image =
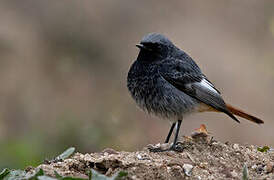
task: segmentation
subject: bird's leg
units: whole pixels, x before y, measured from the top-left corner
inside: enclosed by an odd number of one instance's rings
[[[178,138],[180,128],[182,121],[183,120],[178,120],[176,126],[176,130],[174,140],[172,146],[168,149],[171,150],[177,151],[176,146]]]
[[[165,143],[168,143],[171,135],[172,135],[174,128],[176,124],[177,123],[173,122],[168,134],[168,136],[166,138]]]
[[[182,121],[183,120],[179,120],[175,123],[173,123],[169,132],[168,136],[166,140],[167,143],[172,133],[175,126],[176,124],[176,130],[174,139],[173,143],[171,147],[166,149],[162,149],[161,147],[154,148],[156,147],[149,147],[149,150],[152,152],[160,152],[173,151],[171,150],[176,151],[182,151],[182,148],[177,148],[176,144],[177,144],[178,137],[180,128]]]

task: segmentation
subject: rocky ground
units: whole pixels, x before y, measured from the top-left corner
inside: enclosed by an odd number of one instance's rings
[[[75,177],[88,178],[87,170],[92,168],[98,172],[108,176],[112,176],[118,172],[123,171],[127,172],[127,176],[122,179],[211,179],[248,179],[243,177],[243,174],[247,175],[249,179],[274,179],[274,151],[268,148],[262,149],[253,145],[243,145],[219,142],[214,140],[205,133],[200,131],[193,134],[192,137],[184,137],[182,142],[177,145],[182,149],[178,152],[171,151],[163,152],[150,152],[149,149],[155,147],[160,147],[164,148],[168,144],[149,145],[140,151],[132,152],[119,152],[112,149],[106,149],[100,152],[86,154],[76,153],[71,157],[60,162],[49,162],[41,165],[34,169],[30,168],[29,171],[36,170],[42,168],[45,174],[50,176],[55,177],[55,171],[62,176],[70,176]]]

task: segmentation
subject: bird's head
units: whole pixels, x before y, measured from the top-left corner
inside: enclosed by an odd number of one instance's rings
[[[138,60],[145,61],[154,61],[161,60],[169,55],[169,54],[175,46],[173,44],[168,38],[161,34],[155,33],[151,33],[145,36],[144,36],[140,43],[140,44],[135,45],[140,49],[139,57],[138,55]]]

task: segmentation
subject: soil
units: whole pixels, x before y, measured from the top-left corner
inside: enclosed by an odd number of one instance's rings
[[[155,179],[227,179],[242,179],[244,166],[248,169],[248,179],[274,179],[274,151],[271,149],[264,152],[258,151],[257,146],[251,145],[243,145],[228,143],[224,143],[216,141],[206,135],[202,137],[196,134],[191,137],[184,137],[183,141],[178,145],[179,152],[172,151],[160,152],[150,152],[149,149],[157,147],[166,148],[167,144],[148,145],[140,151],[132,152],[119,152],[112,149],[106,149],[101,152],[86,154],[76,153],[71,157],[61,162],[52,162],[48,164],[42,164],[35,169],[42,168],[47,175],[55,177],[54,171],[64,176],[69,176],[87,178],[87,171],[91,168],[107,176],[111,176],[120,171],[124,171],[129,174],[123,179],[146,179],[150,180]]]

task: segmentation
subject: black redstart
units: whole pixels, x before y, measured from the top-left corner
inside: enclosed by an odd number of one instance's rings
[[[222,112],[226,114],[239,123],[239,121],[234,115],[242,117],[258,124],[264,123],[263,121],[236,108],[230,105],[226,104],[222,98],[220,93],[201,71],[198,66],[189,55],[175,46],[169,39],[162,35],[157,33],[152,33],[145,36],[137,46],[140,50],[137,59],[132,65],[128,73],[127,82],[127,86],[133,98],[140,107],[149,113],[152,113],[160,117],[172,120],[173,122],[165,142],[167,144],[176,124],[176,130],[174,140],[172,146],[167,150],[176,150],[176,145],[179,131],[182,120],[187,114],[195,112],[213,111]]]

